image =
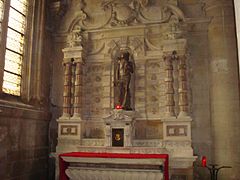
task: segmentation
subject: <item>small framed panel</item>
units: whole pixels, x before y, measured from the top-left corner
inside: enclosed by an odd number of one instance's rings
[[[187,125],[168,125],[167,128],[167,136],[187,136]]]
[[[120,128],[122,129],[119,128],[117,129],[112,129],[112,146],[115,147],[123,147],[124,145],[124,129]]]

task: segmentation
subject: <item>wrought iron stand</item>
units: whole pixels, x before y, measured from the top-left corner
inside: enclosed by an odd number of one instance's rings
[[[233,168],[230,166],[220,166],[219,168],[217,164],[208,164],[210,165],[205,167],[209,170],[211,176],[211,180],[217,180],[218,176],[219,169],[220,170],[224,168]]]

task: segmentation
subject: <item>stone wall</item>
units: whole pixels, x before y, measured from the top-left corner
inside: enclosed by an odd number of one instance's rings
[[[48,126],[49,114],[41,110],[28,106],[20,104],[16,105],[17,104],[6,103],[1,101],[0,110],[1,110],[0,117],[1,121],[0,122],[0,174],[1,179],[5,180],[12,179],[38,179],[40,180],[47,179],[48,169]]]
[[[24,180],[29,179],[44,180],[48,179],[49,148],[48,139],[48,133],[49,121],[51,117],[50,112],[49,94],[50,82],[50,73],[51,65],[50,61],[51,39],[46,30],[45,26],[47,9],[46,8],[46,0],[39,0],[35,1],[29,1],[30,12],[27,29],[27,33],[28,41],[25,46],[25,51],[21,87],[21,97],[16,97],[8,94],[0,93],[0,180],[15,180],[20,179]],[[4,55],[4,50],[0,49],[1,56]]]
[[[199,160],[201,156],[205,156],[208,158],[208,162],[212,162],[212,151],[211,151],[213,140],[212,142],[210,113],[211,113],[210,107],[209,86],[209,66],[208,62],[209,58],[208,39],[208,26],[210,22],[210,18],[206,18],[203,7],[205,5],[199,1],[195,0],[189,1],[185,0],[181,0],[179,5],[183,10],[187,18],[189,18],[188,25],[188,33],[187,37],[188,41],[189,55],[191,60],[189,65],[190,67],[189,71],[190,75],[191,91],[191,113],[194,120],[192,123],[192,144],[194,151],[194,155],[199,156]],[[206,169],[198,167],[200,161],[195,162],[194,169],[194,175],[195,179],[205,179],[209,178],[209,173]]]

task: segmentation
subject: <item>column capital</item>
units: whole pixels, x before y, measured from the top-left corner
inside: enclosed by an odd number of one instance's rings
[[[84,59],[81,57],[77,58],[74,58],[74,62],[73,63],[75,64],[80,63],[82,65],[86,64],[85,63]]]
[[[231,4],[232,6],[232,1],[230,0],[231,1],[227,0],[201,0],[207,5],[215,5],[213,4],[217,5],[226,4]]]
[[[85,50],[81,47],[69,47],[71,48],[66,48],[62,49],[62,51],[64,54],[64,59],[69,59],[67,58],[73,59],[71,58],[75,59],[82,58],[85,56]]]
[[[182,54],[184,53],[182,53],[178,54],[177,51],[171,51],[173,52],[164,53],[163,58],[165,60],[186,60],[189,56],[189,54],[187,53]]]

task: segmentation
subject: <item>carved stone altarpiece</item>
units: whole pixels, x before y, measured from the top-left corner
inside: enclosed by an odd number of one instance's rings
[[[75,151],[137,153],[167,153],[170,157],[170,169],[182,169],[182,173],[191,173],[192,164],[195,159],[191,145],[191,118],[189,114],[190,101],[189,94],[188,70],[187,41],[184,35],[184,16],[182,12],[177,6],[177,0],[129,0],[107,0],[94,3],[82,0],[75,6],[70,4],[65,8],[73,9],[75,13],[66,10],[64,15],[73,20],[65,24],[68,29],[59,31],[65,35],[66,46],[63,50],[64,57],[63,61],[64,73],[63,115],[58,120],[58,138],[57,153],[70,152]],[[134,66],[134,73],[131,78],[131,96],[132,110],[128,111],[114,108],[114,65],[119,54],[123,50],[127,50],[131,55]],[[112,129],[124,129],[124,147],[112,147]],[[150,131],[148,125],[157,124],[155,131],[151,131],[151,138],[145,134]],[[149,122],[144,126],[139,126],[143,122]]]

